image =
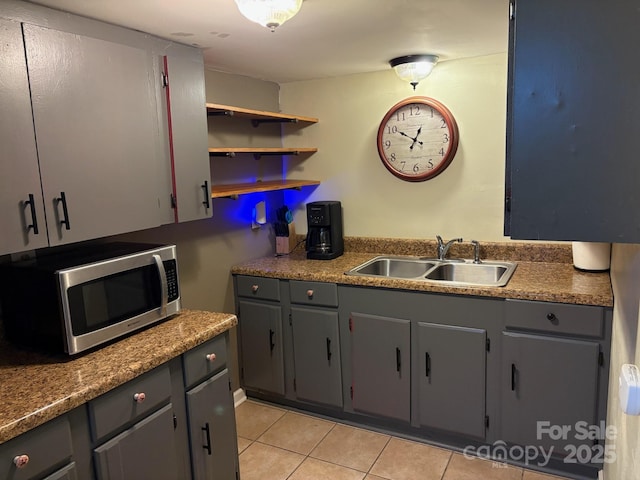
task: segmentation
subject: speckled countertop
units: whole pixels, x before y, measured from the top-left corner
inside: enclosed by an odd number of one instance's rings
[[[232,273],[276,278],[327,282],[343,284],[456,294],[591,305],[611,307],[614,303],[609,272],[590,273],[574,269],[572,262],[571,245],[565,243],[481,242],[481,259],[488,260],[516,261],[518,266],[506,287],[477,287],[457,286],[431,282],[348,275],[343,273],[379,255],[405,255],[435,257],[436,241],[363,238],[345,238],[345,254],[333,260],[307,260],[304,251],[299,247],[292,255],[278,257],[270,256],[243,263],[232,268]],[[466,243],[452,245],[449,257],[473,258],[472,246]]]
[[[184,309],[180,314],[154,326],[77,358],[39,354],[18,349],[5,343],[0,343],[0,444],[73,409],[126,382],[174,358],[236,325],[236,315]]]

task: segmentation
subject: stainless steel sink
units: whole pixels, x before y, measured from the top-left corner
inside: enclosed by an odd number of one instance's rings
[[[468,263],[445,263],[438,265],[432,269],[425,275],[425,279],[430,280],[469,285],[500,286],[506,285],[514,272],[516,264],[509,262],[494,262]]]
[[[512,262],[504,262],[488,261],[474,264],[471,260],[442,260],[413,257],[393,256],[378,256],[346,272],[347,275],[357,275],[414,280],[465,286],[490,286],[499,287],[507,284],[516,268],[517,264]]]
[[[406,278],[411,278],[422,277],[435,266],[434,262],[422,260],[417,258],[407,257],[392,257],[387,256],[383,257],[376,257],[365,263],[347,272],[348,275],[363,275],[381,277]]]

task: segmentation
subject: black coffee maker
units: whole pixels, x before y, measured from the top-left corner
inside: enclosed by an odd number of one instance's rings
[[[343,254],[344,250],[342,210],[341,203],[338,201],[319,201],[306,204],[308,231],[306,241],[307,258],[326,260],[336,258]]]

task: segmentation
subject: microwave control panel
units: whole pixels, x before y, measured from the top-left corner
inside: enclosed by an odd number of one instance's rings
[[[170,302],[175,300],[179,298],[179,291],[177,277],[177,265],[176,260],[171,260],[163,261],[164,268],[166,273],[168,293],[168,301]]]

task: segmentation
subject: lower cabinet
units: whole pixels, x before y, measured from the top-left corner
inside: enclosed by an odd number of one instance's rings
[[[410,321],[352,312],[349,319],[349,326],[351,350],[351,367],[352,379],[351,388],[352,406],[355,411],[396,419],[406,422],[410,421],[410,403],[411,389],[410,372]]]
[[[179,477],[174,434],[173,413],[173,406],[168,404],[107,442],[94,449],[96,477],[99,480],[141,478],[174,480]]]
[[[302,307],[291,307],[291,320],[293,339],[295,382],[295,391],[297,399],[338,407],[342,407],[342,384],[340,358],[340,342],[338,330],[338,313],[334,311],[320,310],[316,308]]]
[[[420,426],[453,432],[459,434],[480,438],[484,438],[486,421],[485,389],[486,381],[486,353],[487,337],[485,329],[464,327],[418,322],[417,326],[418,342],[418,413]]]
[[[497,457],[534,468],[586,478],[594,477],[608,457],[604,448],[612,317],[612,310],[604,307],[421,292],[244,276],[235,277],[244,384],[249,395],[406,434],[457,448],[473,447],[480,457],[481,446],[490,458]],[[532,447],[552,458],[525,459],[516,455]]]

